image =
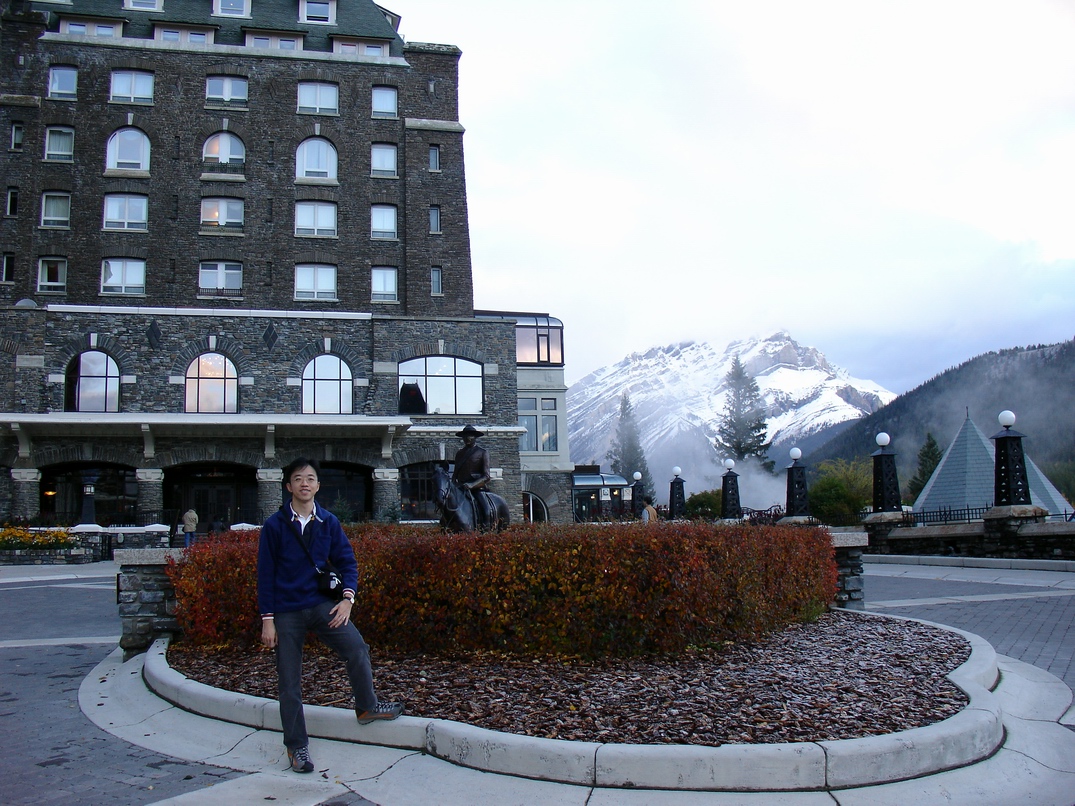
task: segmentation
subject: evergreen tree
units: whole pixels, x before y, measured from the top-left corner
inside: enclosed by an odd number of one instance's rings
[[[618,474],[633,483],[633,472],[641,472],[644,495],[655,498],[655,489],[641,444],[639,431],[628,394],[624,392],[621,397],[620,416],[615,436],[606,457],[610,462],[612,472]]]
[[[913,500],[917,498],[928,482],[931,476],[943,457],[943,453],[931,433],[927,432],[926,440],[918,454],[918,466],[916,474],[908,483],[909,498]]]
[[[718,426],[714,445],[723,457],[741,461],[748,457],[757,457],[765,461],[769,444],[766,440],[767,426],[757,383],[746,371],[737,354],[725,379],[728,395],[725,411]]]

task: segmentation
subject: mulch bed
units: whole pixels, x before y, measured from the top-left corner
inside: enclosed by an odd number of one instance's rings
[[[775,743],[845,739],[884,734],[932,724],[954,715],[967,705],[968,698],[944,676],[968,659],[971,646],[959,635],[916,622],[867,617],[834,611],[809,624],[795,625],[755,643],[729,643],[716,648],[692,650],[676,656],[592,661],[558,658],[517,658],[485,652],[450,657],[396,654],[372,647],[375,684],[381,700],[405,702],[407,715],[453,720],[499,731],[538,737],[609,743],[719,745],[729,743]],[[276,677],[272,653],[261,648],[245,652],[195,649],[179,643],[168,650],[169,665],[191,678],[222,689],[276,699]],[[308,643],[304,668],[304,696],[307,703],[352,709],[353,701],[341,663],[322,644]]]

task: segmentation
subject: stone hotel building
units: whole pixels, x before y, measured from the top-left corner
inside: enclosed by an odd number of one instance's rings
[[[0,394],[0,517],[76,523],[90,498],[98,524],[168,521],[193,505],[204,524],[257,522],[281,502],[281,466],[299,454],[317,457],[324,467],[320,500],[346,519],[434,518],[430,485],[433,463],[454,457],[459,429],[470,422],[483,431],[495,465],[493,489],[509,500],[515,518],[571,520],[571,479],[566,422],[562,324],[544,313],[474,311],[456,46],[404,42],[398,16],[366,0],[0,0],[0,155],[5,207],[0,223]]]

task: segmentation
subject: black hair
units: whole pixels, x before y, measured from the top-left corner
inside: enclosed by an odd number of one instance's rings
[[[644,503],[648,505],[652,505],[653,501],[651,497],[647,496],[643,498],[644,502]]]
[[[308,466],[314,471],[319,480],[321,469],[317,460],[303,457],[298,457],[283,468],[283,480],[285,484],[290,483],[291,477],[296,471]]]

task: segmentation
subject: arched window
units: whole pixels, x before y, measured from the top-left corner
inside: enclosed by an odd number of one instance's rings
[[[310,178],[317,179],[337,179],[337,153],[335,148],[327,139],[314,137],[306,140],[299,145],[296,154],[296,179]]]
[[[523,492],[523,517],[526,522],[535,523],[542,523],[548,521],[548,511],[544,502],[535,494],[528,492]]]
[[[66,373],[65,396],[65,410],[83,412],[119,412],[119,383],[120,377],[117,363],[110,355],[97,350],[91,350],[82,353],[74,358],[69,365]]]
[[[464,359],[445,355],[432,355],[400,362],[398,369],[399,388],[402,393],[405,384],[410,391],[416,386],[425,402],[427,414],[480,414],[483,410],[483,368],[481,364]]]
[[[114,170],[135,170],[148,171],[150,167],[150,156],[151,148],[148,136],[139,129],[129,127],[118,130],[112,134],[107,143],[106,156],[106,168]]]
[[[351,414],[353,410],[353,376],[348,366],[337,356],[326,354],[318,356],[307,364],[302,374],[302,412],[309,414]]]
[[[238,381],[237,372],[232,361],[218,353],[206,353],[197,357],[188,367],[185,380],[185,411],[189,413],[237,413]]]
[[[228,132],[219,132],[210,136],[206,141],[203,148],[203,162],[212,165],[220,165],[237,166],[240,170],[245,162],[245,147],[242,141],[236,136]]]

